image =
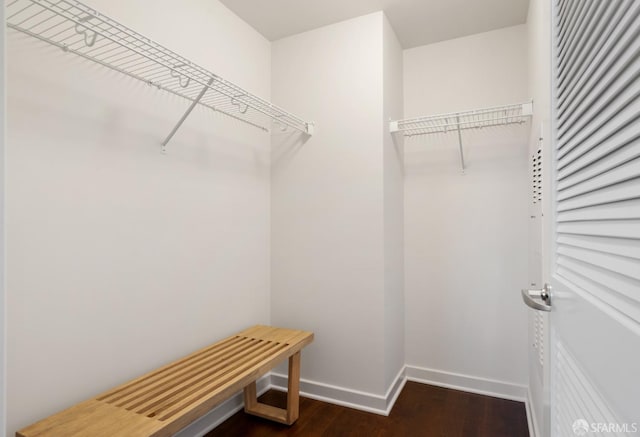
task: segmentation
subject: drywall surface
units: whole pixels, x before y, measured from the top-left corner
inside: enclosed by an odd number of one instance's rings
[[[5,277],[5,157],[6,111],[5,102],[6,98],[5,69],[6,65],[5,60],[5,26],[0,32],[0,106],[1,110],[0,121],[0,233],[0,437],[5,437],[6,409],[6,310]],[[0,22],[4,22],[5,16],[5,8],[0,9]]]
[[[405,360],[404,341],[405,310],[404,291],[404,177],[403,173],[404,161],[403,141],[401,136],[392,137],[389,131],[389,120],[403,119],[403,50],[394,30],[385,15],[383,15],[383,45],[384,105],[382,124],[383,128],[384,194],[384,303],[385,343],[385,388],[391,387],[399,372],[403,369]]]
[[[295,134],[283,132],[274,136],[272,142],[272,319],[274,324],[315,331],[315,342],[303,351],[302,380],[374,394],[384,393],[384,276],[383,109],[383,74],[382,13],[375,13],[280,40],[272,43],[272,94],[274,100],[318,123],[316,134],[305,142]]]
[[[525,125],[462,133],[467,169],[462,175],[456,133],[405,140],[405,172],[406,360],[414,376],[444,384],[447,380],[466,381],[465,388],[505,395],[523,396],[527,378],[527,315],[519,293],[527,281],[527,229],[529,191],[527,173],[527,147],[529,127]],[[411,117],[512,103],[528,100],[527,73],[527,35],[525,25],[494,31],[404,51],[404,116]]]
[[[161,155],[160,143],[188,106],[188,102],[11,31],[8,40],[7,248],[8,352],[8,435],[35,421],[253,324],[270,322],[269,134],[212,112],[197,108]],[[152,6],[124,0],[88,0],[88,4],[258,95],[270,98],[270,44],[215,0],[155,1]]]

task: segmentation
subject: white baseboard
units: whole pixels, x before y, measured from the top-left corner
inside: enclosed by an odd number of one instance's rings
[[[242,392],[236,395],[220,405],[195,422],[186,427],[173,436],[175,437],[201,437],[212,430],[220,424],[242,409],[244,405]],[[262,394],[271,388],[270,379],[270,375],[268,374],[257,380],[257,387],[258,395]]]
[[[412,366],[406,366],[406,374],[407,380],[437,386],[473,393],[522,402],[525,402],[527,398],[527,387],[524,385],[520,385],[507,382],[468,375],[454,373],[431,369]]]
[[[537,423],[534,409],[532,406],[531,390],[527,390],[527,397],[525,403],[526,412],[529,432],[529,437],[538,437],[537,430],[535,424]]]
[[[399,372],[385,395],[387,402],[385,413],[388,416],[396,401],[401,392],[405,385],[407,380],[406,375],[406,366],[404,366]]]
[[[301,379],[300,384],[300,394],[305,397],[317,400],[386,416],[390,412],[406,381],[405,370],[403,367],[400,371],[387,391],[384,395],[380,395],[322,383],[305,379]],[[287,391],[287,376],[282,374],[272,373],[271,378],[272,388],[276,390]]]
[[[532,414],[528,392],[526,386],[483,378],[406,365],[397,375],[393,382],[384,395],[380,395],[318,382],[305,379],[300,379],[300,395],[313,399],[359,410],[387,416],[395,403],[407,380],[437,386],[500,398],[525,402],[531,437],[537,437],[532,423]],[[239,393],[178,433],[173,437],[201,437],[237,412],[243,408],[243,394]],[[287,375],[272,372],[258,380],[257,385],[259,395],[271,389],[287,392]]]

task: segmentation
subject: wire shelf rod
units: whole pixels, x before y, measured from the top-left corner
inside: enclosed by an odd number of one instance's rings
[[[285,110],[245,90],[102,14],[76,0],[15,0],[7,4],[7,27],[23,33],[146,83],[194,102],[200,90],[205,89],[207,93],[197,102],[201,105],[268,131],[267,124],[283,126],[312,135],[313,125]]]
[[[446,133],[455,130],[459,127],[462,129],[476,128],[480,129],[490,127],[513,124],[520,124],[526,122],[526,117],[519,116],[518,120],[512,117],[501,117],[490,120],[474,121],[476,120],[439,124],[435,124],[427,126],[406,127],[403,129],[405,132],[405,136],[410,136],[421,135],[429,133]],[[421,133],[422,130],[426,130],[429,129],[432,131],[426,132]],[[414,133],[411,131],[417,131]]]
[[[270,130],[261,125],[239,117],[233,114],[214,106],[201,102],[199,104],[213,111],[221,113],[228,117],[244,122],[254,127],[267,132]],[[115,70],[123,74],[130,76],[135,79],[146,82],[144,78],[136,76],[126,71],[118,69],[108,65],[104,65],[104,66]],[[194,99],[182,94],[176,92],[169,88],[163,88],[158,84],[158,88],[185,99],[191,101]],[[85,58],[85,55],[81,53],[73,53]],[[42,39],[36,34],[31,35],[35,38]],[[87,58],[100,64],[102,63],[94,59]]]
[[[395,121],[391,122],[390,129],[392,133],[399,132],[406,136],[412,136],[439,133],[445,133],[459,129],[467,129],[488,127],[512,124],[523,123],[532,115],[532,102],[527,102],[519,104],[508,105],[458,112],[419,117]]]

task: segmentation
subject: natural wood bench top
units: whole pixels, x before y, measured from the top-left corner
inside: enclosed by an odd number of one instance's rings
[[[255,326],[192,354],[184,358],[38,422],[16,433],[18,437],[143,437],[170,436],[205,414],[238,391],[244,389],[245,411],[283,423],[292,424],[298,416],[300,350],[313,341],[313,333],[265,326]],[[255,380],[289,357],[289,387],[287,411],[257,403]]]

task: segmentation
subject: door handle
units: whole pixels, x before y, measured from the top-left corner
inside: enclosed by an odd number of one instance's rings
[[[551,311],[551,285],[545,284],[543,289],[539,290],[532,290],[522,289],[521,292],[524,303],[531,308],[537,310],[549,312]]]

